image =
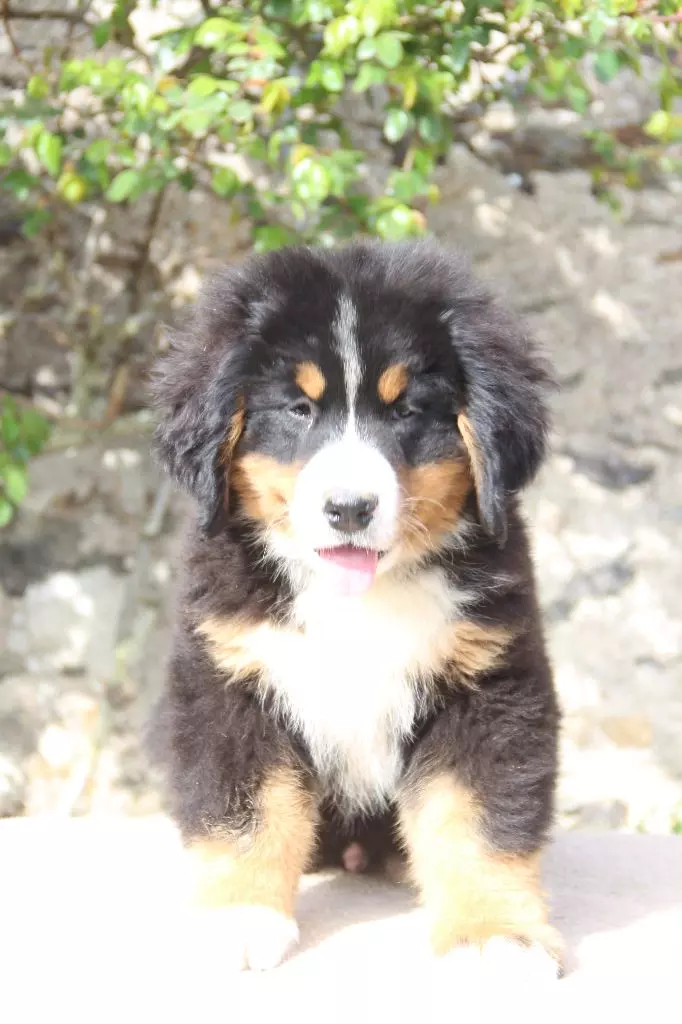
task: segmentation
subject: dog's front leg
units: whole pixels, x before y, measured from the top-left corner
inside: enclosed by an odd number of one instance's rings
[[[209,939],[225,965],[258,969],[276,966],[295,942],[298,934],[294,916],[294,905],[300,878],[312,855],[317,833],[317,800],[309,773],[286,732],[265,710],[252,682],[227,678],[211,664],[200,642],[192,636],[184,638],[171,662],[168,681],[156,710],[151,739],[156,762],[165,771],[167,803],[189,854],[196,897],[201,912],[202,948]]]
[[[196,900],[199,907],[208,912],[204,917],[205,924],[217,933],[216,938],[223,950],[226,962],[240,968],[267,969],[278,965],[298,939],[298,931],[294,916],[294,905],[300,878],[310,858],[314,842],[316,814],[312,799],[295,772],[281,768],[265,774],[255,793],[252,812],[242,820],[215,825],[204,834],[191,840],[188,847],[194,870]]]
[[[438,957],[464,947],[481,964],[524,976],[556,977],[561,971],[561,939],[549,922],[545,897],[541,888],[540,863],[550,786],[541,782],[543,757],[551,762],[546,750],[537,763],[523,766],[516,760],[525,753],[510,748],[511,729],[498,720],[497,729],[479,729],[481,746],[478,750],[472,720],[466,715],[470,731],[466,739],[457,726],[463,722],[455,709],[443,712],[443,720],[434,727],[418,747],[406,775],[399,801],[400,825],[414,880],[420,891],[428,922],[432,947]],[[475,695],[463,698],[463,702],[479,700]],[[538,757],[530,750],[525,758]]]

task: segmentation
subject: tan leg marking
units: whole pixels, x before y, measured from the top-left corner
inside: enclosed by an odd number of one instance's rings
[[[293,917],[294,904],[300,878],[306,867],[314,847],[317,816],[313,797],[305,789],[294,770],[278,770],[263,786],[260,799],[260,821],[255,832],[248,836],[233,836],[222,834],[219,828],[208,838],[195,841],[189,849],[195,863],[197,884],[196,890],[199,906],[212,909],[240,906],[259,906],[271,908],[288,917]]]
[[[412,875],[420,890],[429,923],[432,946],[437,955],[442,955],[459,945],[468,944],[481,946],[493,936],[500,936],[526,943],[537,942],[559,960],[561,944],[558,935],[548,923],[546,906],[539,875],[539,854],[524,856],[499,853],[488,848],[480,832],[480,818],[473,797],[448,774],[433,778],[416,791],[406,794],[401,802],[400,823],[409,854]]]
[[[306,361],[297,365],[295,379],[297,384],[301,390],[307,397],[313,401],[318,401],[324,393],[326,386],[326,380],[322,371],[318,365],[311,361]]]

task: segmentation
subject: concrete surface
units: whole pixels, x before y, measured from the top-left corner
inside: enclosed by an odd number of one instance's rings
[[[492,974],[473,983],[469,969],[462,960],[434,961],[428,952],[422,919],[409,890],[366,878],[325,874],[304,878],[298,910],[302,946],[281,968],[266,974],[230,974],[225,970],[219,945],[189,912],[186,867],[175,832],[165,819],[93,818],[73,820],[44,817],[0,823],[0,1019],[15,1024],[42,1021],[198,1021],[209,1015],[212,1022],[271,1019],[336,1020],[357,1024],[371,1019],[414,1020],[415,1012],[432,1012],[452,1020],[487,1019],[485,1014],[501,1007],[507,1020],[523,1010],[525,1020],[563,1019],[561,1014],[579,1012],[589,1021],[601,1019],[601,1006],[612,1012],[645,1008],[653,1021],[658,1006],[667,1006],[665,1019],[673,1020],[680,1001],[679,957],[682,946],[682,839],[661,836],[569,833],[560,836],[548,853],[545,873],[555,921],[569,942],[567,977],[545,990]],[[531,1005],[542,1015],[527,1014]]]

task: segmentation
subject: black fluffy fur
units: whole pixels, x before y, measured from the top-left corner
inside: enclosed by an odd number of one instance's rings
[[[493,846],[509,852],[533,852],[543,843],[552,818],[558,715],[536,599],[531,561],[515,495],[532,479],[545,455],[548,422],[545,402],[551,376],[519,324],[472,279],[463,260],[429,244],[390,246],[363,243],[332,251],[288,250],[249,260],[243,267],[224,271],[207,287],[187,331],[177,333],[156,377],[155,396],[162,415],[156,438],[157,455],[171,476],[194,497],[198,509],[185,552],[169,678],[156,713],[153,735],[154,756],[165,771],[171,811],[188,840],[219,823],[246,829],[252,822],[258,784],[268,770],[284,763],[297,766],[313,792],[316,776],[303,741],[245,685],[229,683],[214,666],[195,627],[210,616],[279,619],[292,598],[286,578],[274,574],[225,491],[229,472],[220,455],[229,422],[246,395],[246,426],[239,450],[264,451],[285,463],[306,454],[287,426],[259,407],[257,394],[267,381],[284,390],[287,361],[309,358],[310,334],[319,339],[313,354],[326,373],[327,334],[340,291],[350,291],[359,310],[363,359],[368,367],[390,360],[407,362],[429,389],[424,418],[415,426],[381,427],[408,466],[430,461],[462,444],[456,433],[456,415],[465,411],[474,431],[482,459],[482,484],[476,502],[472,496],[465,512],[479,522],[464,552],[436,551],[429,556],[455,584],[477,592],[469,617],[482,624],[512,626],[518,633],[502,664],[467,690],[442,679],[441,696],[417,723],[404,752],[404,784],[410,786],[435,769],[452,771],[476,796],[484,810],[486,835]],[[374,824],[357,821],[338,826],[328,812],[321,848],[337,851],[339,828],[351,837],[371,836],[372,851],[378,847]],[[388,850],[392,842],[389,829],[381,829]]]

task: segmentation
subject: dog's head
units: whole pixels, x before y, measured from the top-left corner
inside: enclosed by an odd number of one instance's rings
[[[224,529],[231,515],[248,519],[264,540],[268,551],[286,562],[339,573],[348,589],[363,589],[378,572],[445,546],[455,537],[468,494],[475,492],[481,525],[502,544],[506,537],[508,498],[532,479],[545,451],[547,416],[544,398],[550,376],[520,328],[471,278],[459,260],[430,244],[386,246],[364,242],[335,250],[290,249],[257,258],[216,278],[205,290],[189,331],[176,336],[156,378],[156,396],[165,413],[156,434],[157,449],[167,469],[197,500],[202,528],[211,534]]]

